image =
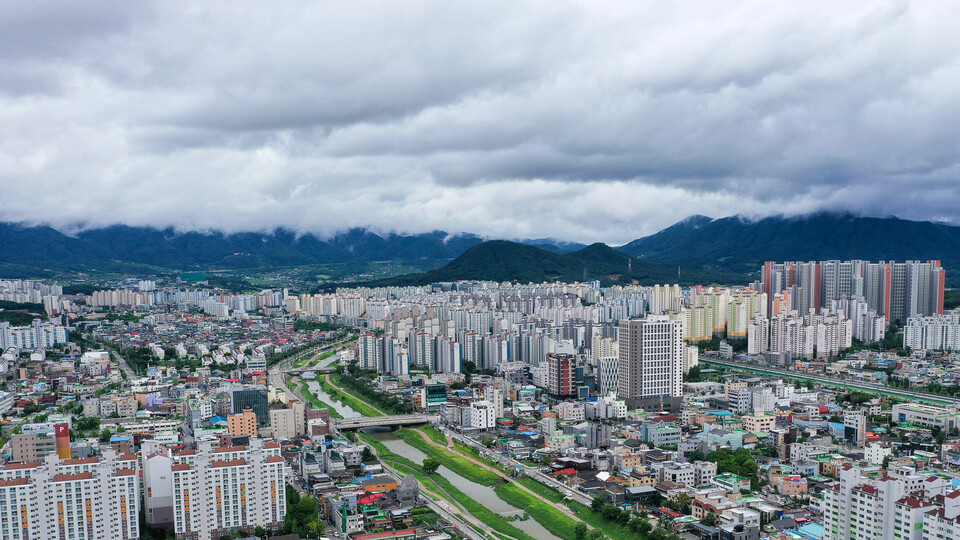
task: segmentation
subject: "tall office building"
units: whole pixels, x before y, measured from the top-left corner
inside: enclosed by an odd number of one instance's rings
[[[122,540],[139,538],[139,491],[137,455],[119,455],[111,449],[106,449],[102,456],[80,459],[60,459],[54,454],[48,455],[43,462],[7,463],[0,472],[0,538],[15,540],[52,540],[57,539],[90,540],[111,539]]]
[[[597,371],[598,375],[597,380],[598,392],[602,397],[618,390],[619,361],[616,356],[604,356],[597,359]]]
[[[619,330],[618,397],[626,401],[628,408],[641,408],[649,410],[678,409],[681,403],[684,354],[684,320],[663,315],[650,315],[645,318],[620,321]]]

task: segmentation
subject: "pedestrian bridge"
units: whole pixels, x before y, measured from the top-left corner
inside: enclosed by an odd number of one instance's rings
[[[424,414],[410,414],[408,415],[351,418],[334,420],[334,424],[338,431],[351,430],[373,427],[395,427],[428,423],[440,421],[438,415]]]

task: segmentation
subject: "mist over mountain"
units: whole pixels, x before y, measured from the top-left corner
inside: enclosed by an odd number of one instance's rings
[[[358,227],[327,237],[281,229],[270,232],[178,232],[172,228],[160,229],[119,225],[67,234],[47,226],[0,223],[0,273],[6,276],[42,277],[52,271],[105,271],[135,274],[161,270],[266,270],[297,266],[394,262],[418,271],[436,271],[398,282],[448,281],[456,279],[482,279],[536,281],[548,279],[577,280],[585,277],[614,283],[675,281],[678,269],[683,283],[748,282],[764,260],[868,259],[875,260],[940,259],[948,270],[948,280],[960,275],[960,227],[894,218],[871,218],[842,213],[820,213],[797,217],[776,216],[757,219],[736,216],[714,219],[696,214],[656,233],[615,248],[602,244],[584,245],[553,238],[490,242],[475,234],[438,231],[421,234],[379,234]],[[627,255],[635,257],[631,272],[626,272]]]
[[[552,281],[572,282],[599,280],[602,285],[631,284],[652,285],[661,283],[704,284],[716,283],[729,284],[744,284],[747,276],[708,270],[695,270],[678,275],[677,268],[671,268],[636,259],[602,243],[596,243],[570,253],[554,253],[535,246],[506,241],[487,241],[472,247],[446,266],[424,273],[399,276],[366,283],[371,286],[402,286],[466,280],[516,281],[522,283]]]
[[[30,226],[13,223],[0,223],[0,263],[6,267],[6,274],[36,275],[41,270],[76,271],[107,271],[134,272],[148,267],[177,270],[216,269],[263,269],[307,265],[396,261],[425,270],[443,265],[484,240],[478,236],[470,234],[451,234],[441,231],[412,235],[394,233],[382,235],[364,229],[354,228],[327,238],[280,229],[272,232],[244,232],[229,234],[221,232],[178,232],[171,228],[161,229],[120,225],[83,231],[70,236],[47,226]],[[536,239],[529,242],[555,252],[564,252],[583,246],[549,239]]]
[[[850,259],[883,260],[941,260],[946,268],[960,268],[960,227],[925,221],[911,221],[893,217],[883,218],[861,217],[845,213],[818,213],[799,217],[784,217],[780,216],[752,219],[736,216],[714,219],[703,216],[692,216],[652,235],[635,240],[618,248],[625,253],[655,263],[742,273],[756,273],[763,261]]]

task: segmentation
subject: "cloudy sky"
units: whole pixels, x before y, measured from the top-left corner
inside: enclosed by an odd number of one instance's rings
[[[960,44],[953,2],[715,2],[494,1],[206,2],[83,2],[33,0],[0,5],[0,220],[47,223],[63,229],[119,223],[233,231],[286,228],[327,233],[355,225],[402,232],[465,231],[496,237],[542,237],[619,243],[650,233],[692,214],[729,215],[799,214],[822,209],[960,222]]]

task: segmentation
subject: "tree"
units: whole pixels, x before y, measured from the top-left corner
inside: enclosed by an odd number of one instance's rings
[[[606,502],[602,497],[595,497],[591,502],[591,509],[596,512],[601,511]]]
[[[258,525],[254,529],[254,536],[255,536],[262,539],[266,539],[268,533],[266,529],[263,527]]]
[[[689,458],[691,462],[698,461],[703,461],[707,460],[707,456],[700,450],[695,450],[690,454]]]
[[[365,446],[362,453],[362,461],[365,462],[369,462],[374,460],[374,456],[369,446]]]
[[[586,540],[587,538],[588,528],[586,524],[580,521],[576,526],[574,531],[576,540]]]
[[[605,537],[604,533],[600,530],[599,529],[595,529],[591,531],[589,536],[591,540],[600,540],[604,538],[606,538]]]
[[[685,514],[690,514],[690,507],[692,500],[688,494],[684,493],[680,493],[673,499],[674,509]]]
[[[101,432],[100,437],[100,441],[103,442],[109,442],[112,436],[112,434],[110,430],[109,429],[105,429]]]
[[[605,504],[601,510],[603,517],[608,520],[616,520],[620,516],[621,512],[620,508],[613,504]]]
[[[712,527],[716,525],[716,515],[712,513],[707,513],[701,520],[701,524]]]
[[[441,464],[440,460],[436,458],[426,458],[423,462],[423,468],[424,472],[428,474],[432,474],[436,473],[438,469]]]

